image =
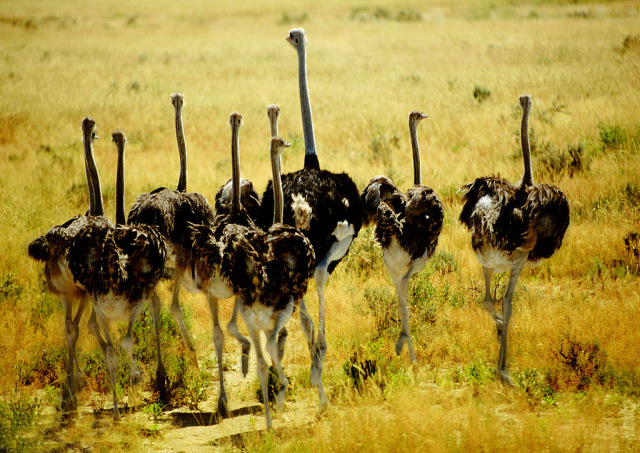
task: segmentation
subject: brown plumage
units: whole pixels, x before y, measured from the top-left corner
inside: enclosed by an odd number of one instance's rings
[[[193,366],[198,367],[195,348],[190,338],[183,320],[179,299],[180,287],[191,289],[188,281],[186,286],[182,279],[188,269],[188,264],[184,258],[184,242],[187,236],[186,230],[188,223],[213,225],[215,215],[206,198],[202,194],[187,192],[187,154],[182,117],[182,109],[184,105],[184,96],[180,93],[172,93],[171,99],[175,109],[175,126],[180,162],[180,175],[176,190],[161,187],[149,193],[139,195],[130,209],[128,216],[128,224],[154,226],[165,240],[167,248],[167,259],[166,270],[174,281],[172,300],[170,310],[177,323]],[[152,298],[152,312],[155,324],[159,323],[159,299],[155,293]],[[165,381],[164,371],[159,368],[157,376],[157,382]]]
[[[569,203],[560,189],[553,185],[533,183],[528,130],[528,119],[531,106],[531,98],[525,94],[519,98],[523,110],[521,137],[525,170],[522,180],[519,184],[513,184],[504,179],[496,177],[481,177],[460,189],[465,192],[463,208],[459,219],[472,233],[472,246],[483,268],[485,279],[485,293],[484,306],[496,322],[501,345],[498,363],[498,375],[503,382],[511,384],[511,379],[506,369],[508,326],[511,313],[511,300],[520,273],[527,263],[534,265],[544,258],[549,258],[560,247],[569,222]],[[503,300],[503,316],[496,314],[494,301],[490,291],[491,278],[494,272],[500,272],[510,270],[509,284]]]
[[[87,116],[82,123],[85,165],[90,204],[87,214],[76,216],[64,223],[53,227],[44,235],[34,240],[28,247],[29,257],[45,263],[45,275],[49,291],[59,296],[63,304],[65,312],[65,334],[67,342],[67,375],[64,383],[61,409],[66,414],[75,411],[77,406],[76,389],[81,386],[84,380],[83,374],[79,367],[76,354],[76,345],[79,333],[79,323],[88,301],[87,290],[70,271],[68,256],[70,248],[76,238],[87,228],[93,226],[103,228],[112,227],[111,222],[105,217],[97,168],[93,154],[93,141],[96,137],[95,121]],[[77,308],[74,316],[73,307],[77,301]]]
[[[374,232],[376,240],[382,246],[385,265],[393,281],[399,301],[399,312],[402,323],[402,330],[396,345],[396,351],[399,355],[407,342],[411,360],[416,360],[410,334],[407,298],[409,278],[423,268],[426,262],[434,253],[442,227],[444,214],[442,204],[433,190],[421,184],[420,154],[417,136],[417,124],[428,116],[413,110],[409,116],[409,124],[414,166],[414,185],[403,195],[388,177],[381,175],[374,177],[362,192],[361,197],[365,213],[365,223],[375,222],[376,226]]]
[[[255,234],[249,237],[249,245],[258,253],[251,256],[254,261],[246,260],[244,250],[237,249],[242,262],[247,262],[246,267],[256,270],[263,278],[254,280],[259,284],[248,283],[254,292],[240,298],[242,315],[255,347],[258,360],[258,373],[263,395],[267,427],[271,429],[271,420],[267,384],[267,365],[262,354],[260,332],[264,331],[267,338],[267,349],[278,374],[279,384],[276,404],[279,412],[284,409],[284,398],[289,384],[282,368],[281,361],[287,336],[286,325],[296,307],[300,306],[315,268],[315,253],[310,241],[299,229],[283,224],[283,198],[281,178],[280,155],[283,150],[290,145],[280,138],[272,136],[270,149],[273,175],[274,223],[265,234]],[[247,237],[243,235],[241,241]]]

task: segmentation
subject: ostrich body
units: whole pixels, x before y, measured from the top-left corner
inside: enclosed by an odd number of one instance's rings
[[[414,185],[403,195],[388,177],[381,175],[374,177],[363,191],[361,196],[365,212],[365,223],[376,222],[375,235],[376,239],[382,247],[384,263],[393,281],[399,301],[399,312],[402,323],[402,331],[396,345],[397,354],[401,353],[404,343],[408,344],[411,361],[416,361],[409,328],[409,315],[407,300],[409,278],[423,268],[426,262],[434,253],[442,227],[444,214],[442,204],[435,193],[431,188],[421,185],[420,154],[417,136],[417,124],[427,116],[414,110],[409,116],[409,124],[413,155],[414,169]]]
[[[177,190],[161,187],[149,193],[139,195],[130,210],[128,216],[128,225],[142,225],[155,226],[165,240],[168,254],[167,268],[173,268],[172,277],[174,281],[172,300],[170,310],[179,327],[184,343],[189,353],[191,363],[197,368],[197,361],[195,349],[184,324],[179,299],[179,294],[188,265],[184,258],[184,242],[187,223],[204,224],[213,225],[214,213],[206,198],[201,194],[187,192],[187,154],[182,117],[182,109],[184,105],[184,96],[180,93],[172,93],[171,99],[175,109],[175,124],[177,141],[180,160],[180,173]],[[152,314],[157,332],[159,321],[160,300],[154,291],[151,302]],[[164,382],[165,376],[164,369],[158,369],[157,374],[157,382]]]
[[[284,223],[301,229],[311,242],[314,248],[316,257],[316,267],[314,273],[319,302],[318,336],[315,340],[314,326],[303,299],[300,303],[300,318],[303,332],[307,338],[312,361],[310,381],[318,388],[321,406],[328,404],[321,378],[326,350],[325,329],[325,308],[324,289],[328,277],[347,253],[353,239],[357,236],[362,224],[362,207],[357,187],[346,173],[334,173],[320,169],[316,150],[306,72],[306,46],[307,42],[304,30],[296,29],[290,31],[287,41],[297,50],[300,99],[305,145],[304,169],[281,176],[284,196]],[[265,228],[272,224],[274,208],[272,182],[269,182],[263,196],[260,224]]]
[[[569,222],[569,205],[567,199],[558,187],[548,184],[533,184],[528,128],[528,120],[532,99],[526,94],[519,98],[523,111],[521,127],[521,138],[525,171],[520,184],[513,184],[504,179],[495,177],[482,177],[464,186],[461,190],[465,191],[463,208],[459,220],[471,231],[473,248],[484,271],[485,287],[484,307],[495,320],[501,345],[498,361],[498,376],[504,383],[512,384],[511,378],[506,370],[508,327],[511,314],[511,301],[518,278],[525,265],[535,265],[545,258],[549,258],[560,247]],[[501,272],[510,270],[509,282],[503,301],[502,316],[496,313],[494,300],[490,291],[493,272]]]
[[[290,145],[280,138],[272,136],[270,149],[273,175],[274,213],[273,225],[269,228],[264,237],[253,237],[251,242],[255,249],[259,251],[258,262],[263,271],[262,285],[258,287],[256,293],[241,299],[242,307],[241,313],[254,344],[258,360],[258,373],[263,395],[267,427],[271,429],[271,417],[269,409],[267,378],[267,365],[262,354],[260,332],[264,331],[267,338],[267,350],[278,373],[279,384],[276,405],[279,412],[283,410],[286,391],[289,384],[281,366],[286,334],[281,335],[294,310],[299,304],[306,292],[309,280],[313,275],[315,264],[315,253],[309,240],[299,229],[283,224],[283,196],[282,192],[280,158],[281,152]]]
[[[80,321],[88,300],[86,288],[75,279],[69,267],[68,255],[72,242],[89,226],[112,227],[111,223],[104,215],[104,209],[101,194],[94,194],[94,187],[99,185],[99,176],[93,153],[92,145],[96,135],[95,121],[87,116],[82,123],[85,165],[90,204],[87,214],[73,217],[63,224],[53,227],[44,235],[34,240],[29,246],[28,253],[34,260],[45,262],[45,275],[49,291],[59,296],[63,304],[65,313],[65,334],[67,345],[67,360],[66,381],[63,385],[63,392],[61,408],[64,414],[75,411],[77,407],[76,389],[82,385],[84,378],[77,361],[76,350]],[[75,316],[73,312],[74,301],[79,301]]]

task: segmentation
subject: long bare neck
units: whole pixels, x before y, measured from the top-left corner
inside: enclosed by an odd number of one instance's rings
[[[232,130],[231,138],[232,144],[231,148],[232,160],[232,200],[231,211],[236,214],[240,212],[241,208],[240,193],[240,175],[239,152],[239,129],[240,125],[239,121],[231,120],[231,132]]]
[[[306,46],[302,43],[298,49],[298,58],[299,66],[298,70],[299,76],[299,85],[301,112],[302,116],[304,140],[305,140],[305,159],[304,168],[319,168],[319,163],[317,155],[315,139],[310,102],[307,80],[306,63]]]
[[[85,163],[90,193],[90,207],[89,211],[91,216],[104,216],[104,208],[101,190],[101,185],[98,171],[93,152],[93,147],[92,147],[94,136],[93,122],[91,120],[85,119],[83,126],[84,149],[85,157]]]
[[[417,127],[418,121],[414,121],[410,120],[409,123],[410,132],[412,149],[413,155],[414,179],[414,185],[421,185],[421,169],[420,152],[418,140],[417,135]]]
[[[187,154],[185,138],[182,119],[182,109],[184,101],[182,95],[178,94],[173,95],[177,98],[174,99],[175,113],[175,125],[177,142],[180,160],[180,171],[179,180],[177,188],[177,192],[186,192],[187,188]]]
[[[523,114],[521,128],[521,140],[523,153],[524,167],[525,168],[522,180],[522,185],[526,187],[534,184],[532,172],[531,157],[530,143],[529,139],[528,124],[530,108],[530,100],[527,100],[523,105]]]
[[[278,105],[270,105],[267,107],[267,111],[270,123],[271,137],[278,137],[278,119],[280,111]]]
[[[275,140],[272,140],[270,152],[271,154],[272,176],[273,185],[272,183],[274,202],[274,213],[273,222],[274,224],[283,222],[284,197],[283,193],[281,178],[281,165],[280,150]]]
[[[125,145],[126,139],[123,133],[117,131],[114,135],[114,141],[116,142],[118,153],[117,171],[116,192],[116,226],[126,225],[126,219],[124,210],[125,180],[125,166],[124,161]],[[116,136],[119,132],[120,136]]]

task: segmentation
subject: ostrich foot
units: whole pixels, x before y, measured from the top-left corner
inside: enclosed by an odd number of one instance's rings
[[[248,343],[242,345],[241,367],[244,378],[248,374],[249,364],[249,356],[250,346]]]
[[[497,374],[500,381],[506,386],[510,387],[514,387],[514,383],[513,380],[510,375],[506,370],[498,370]]]
[[[277,393],[276,404],[276,409],[278,413],[282,413],[284,410],[284,404],[287,387],[288,386],[282,385],[279,389]]]
[[[221,395],[219,396],[218,403],[218,415],[221,419],[228,418],[229,416],[227,401],[227,399],[226,395]]]

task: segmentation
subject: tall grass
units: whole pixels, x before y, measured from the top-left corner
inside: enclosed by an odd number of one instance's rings
[[[423,182],[435,189],[445,205],[445,221],[436,258],[412,282],[411,319],[418,364],[410,368],[406,355],[395,357],[394,347],[399,329],[395,296],[370,229],[364,229],[326,287],[328,356],[324,376],[333,406],[317,420],[298,430],[244,436],[243,445],[248,451],[460,451],[502,448],[599,451],[637,449],[640,326],[638,260],[623,238],[640,231],[640,92],[638,84],[637,7],[633,2],[422,2],[283,2],[97,2],[48,2],[8,0],[0,3],[0,175],[0,320],[0,449],[57,449],[32,430],[52,429],[70,443],[92,438],[91,424],[81,417],[76,426],[63,429],[51,418],[64,368],[63,314],[57,299],[46,291],[42,267],[27,259],[27,243],[50,228],[87,209],[80,125],[86,114],[96,118],[100,138],[95,145],[108,214],[114,213],[116,148],[107,137],[118,127],[127,133],[127,205],[141,192],[177,184],[178,166],[170,92],[185,93],[184,119],[189,163],[189,188],[212,200],[217,188],[231,176],[229,114],[236,109],[244,115],[240,144],[242,174],[263,190],[269,177],[267,103],[281,104],[280,132],[294,146],[283,155],[284,172],[301,168],[303,151],[295,53],[284,39],[290,27],[304,26],[308,37],[308,78],[321,167],[334,171],[347,170],[361,189],[373,175],[385,173],[406,189],[412,179],[407,117],[414,108],[430,115],[418,131],[423,159]],[[558,184],[571,201],[571,223],[561,250],[540,266],[522,273],[516,295],[509,357],[517,388],[504,390],[495,380],[493,369],[498,351],[494,324],[480,304],[484,284],[465,229],[457,221],[461,205],[455,189],[479,175],[497,174],[516,182],[521,175],[518,96],[525,92],[534,97],[531,124],[535,180]],[[199,405],[207,397],[217,398],[209,315],[202,296],[184,296],[204,374],[187,374],[177,335],[164,346],[174,358],[174,377],[185,404]],[[292,320],[285,361],[291,371],[295,398],[317,404],[308,382],[309,354],[296,319]],[[141,449],[147,434],[133,421],[92,445],[116,450]],[[343,369],[357,351],[361,359],[376,361],[376,376],[357,391]],[[142,388],[147,390],[154,371],[153,340],[139,338],[145,370]],[[78,349],[101,367],[95,341],[82,329]],[[231,369],[237,361],[237,346],[228,340],[225,348]],[[311,283],[306,305],[316,317],[317,299]],[[498,279],[496,296],[501,298],[507,279]],[[169,300],[171,288],[162,283],[161,298]],[[223,305],[223,319],[230,317],[231,303]],[[221,442],[221,450],[235,450],[234,443]],[[98,370],[94,372],[90,388],[97,389]],[[84,391],[81,405],[95,397]],[[250,392],[233,401],[254,400]]]

